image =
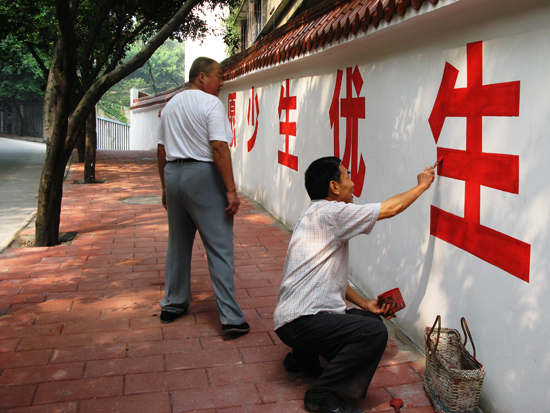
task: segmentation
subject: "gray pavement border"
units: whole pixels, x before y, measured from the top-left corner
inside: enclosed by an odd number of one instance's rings
[[[7,236],[4,240],[0,242],[0,254],[2,254],[13,242],[19,235],[35,218],[37,214],[37,211],[33,211],[22,223],[20,227],[11,234]],[[37,142],[46,144],[42,138],[24,137],[12,135],[0,134],[0,137],[11,139],[31,141]],[[73,162],[74,152],[70,157],[65,169],[64,180],[66,180]]]
[[[20,227],[11,234],[6,237],[1,243],[0,241],[0,254],[4,252],[4,250],[10,246],[11,244],[26,227],[35,219],[37,212],[38,211],[33,211],[23,222]]]

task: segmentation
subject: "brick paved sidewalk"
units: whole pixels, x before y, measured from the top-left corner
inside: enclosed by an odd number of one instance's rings
[[[281,361],[289,350],[272,331],[272,321],[289,233],[250,199],[244,198],[235,222],[235,245],[237,298],[251,326],[250,334],[237,338],[222,335],[203,247],[198,237],[193,254],[192,304],[187,315],[168,325],[162,325],[158,317],[164,282],[163,272],[167,238],[166,215],[158,200],[142,199],[142,204],[123,203],[122,198],[158,196],[160,191],[154,152],[98,152],[97,179],[107,179],[106,183],[90,185],[75,184],[82,176],[82,164],[73,164],[65,184],[60,228],[62,232],[79,232],[72,244],[50,248],[30,248],[8,249],[0,256],[0,362],[0,412],[149,413],[180,412],[271,413],[304,412],[303,393],[314,381],[286,373]],[[401,343],[396,333],[390,333],[390,341],[365,401],[356,404],[366,410],[394,412],[388,403],[392,397],[403,398],[407,413],[434,412],[422,389],[423,360],[411,346]],[[23,233],[35,232],[33,226]]]

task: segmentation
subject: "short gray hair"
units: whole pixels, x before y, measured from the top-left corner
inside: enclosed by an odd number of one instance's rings
[[[189,73],[189,82],[193,82],[197,79],[201,72],[202,72],[208,75],[213,69],[214,64],[219,63],[213,59],[206,57],[197,57],[192,64]]]

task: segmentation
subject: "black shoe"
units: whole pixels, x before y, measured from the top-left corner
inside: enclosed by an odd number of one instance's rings
[[[246,334],[250,331],[250,327],[248,323],[245,322],[239,325],[229,324],[222,324],[222,331],[225,333],[242,334]]]
[[[348,405],[339,397],[334,392],[315,386],[305,393],[304,403],[305,407],[309,412],[326,413],[365,413],[364,410],[358,408],[354,408]]]
[[[320,365],[318,358],[309,360],[307,360],[297,357],[293,352],[288,353],[283,362],[285,369],[290,372],[296,374],[304,374],[309,377],[315,379],[319,378],[323,371]]]
[[[186,310],[180,313],[171,312],[162,310],[161,313],[160,318],[160,322],[164,324],[167,324],[172,322],[184,315],[186,312]]]

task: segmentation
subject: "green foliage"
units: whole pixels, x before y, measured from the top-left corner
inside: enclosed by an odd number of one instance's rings
[[[127,122],[124,112],[130,105],[130,89],[135,88],[147,94],[153,94],[161,92],[182,84],[185,82],[185,72],[184,68],[185,60],[185,49],[183,44],[173,40],[167,40],[151,57],[144,66],[140,68],[119,82],[103,95],[102,99],[98,102],[98,106],[106,113],[122,122]],[[141,50],[142,45],[140,41],[129,49],[126,59],[131,58]]]
[[[76,78],[74,90],[76,104],[83,97],[88,89],[99,79],[112,71],[142,50],[147,43],[174,15],[182,5],[182,0],[81,0],[74,2],[63,0],[0,0],[0,39],[11,37],[13,43],[26,50],[25,56],[33,56],[46,79],[55,43],[63,32],[67,59],[73,59]],[[142,83],[135,84],[137,78],[144,79],[148,86],[147,94],[159,92],[184,82],[183,58],[184,52],[181,42],[186,38],[197,40],[211,31],[204,20],[199,7],[195,7],[169,36],[172,41],[165,42],[144,66],[125,79],[122,85],[113,87],[103,100],[126,107],[129,99],[128,87],[144,87]],[[240,0],[201,0],[198,5],[213,9],[218,5],[235,7]]]
[[[185,83],[185,49],[184,44],[172,40],[168,40],[154,53],[144,66],[130,75],[125,79],[142,79],[150,86],[149,90],[143,91],[148,94],[160,92],[181,84]],[[133,55],[139,51],[140,45],[135,45],[130,51],[129,55]]]
[[[10,48],[24,55],[31,55],[36,61],[45,79],[47,76],[48,64],[53,46],[53,40],[57,34],[56,24],[52,24],[55,18],[55,1],[47,0],[0,0],[0,39],[9,39]],[[2,60],[6,56],[2,55]]]
[[[78,81],[76,93],[80,96],[100,77],[112,71],[130,56],[136,54],[170,19],[182,6],[182,0],[81,0],[76,2],[49,0],[0,0],[0,39],[12,35],[21,45],[26,45],[38,62],[41,69],[47,71],[48,66],[45,61],[41,61],[40,56],[51,56],[58,36],[63,32],[71,34],[65,37],[66,47],[72,51],[67,57],[75,58]],[[170,39],[182,42],[185,38],[200,39],[210,30],[198,11],[194,9],[170,35]],[[209,7],[229,4],[236,0],[204,0],[199,3]],[[162,76],[173,76],[169,69],[151,63],[151,71],[160,70]],[[59,11],[66,15],[60,19]],[[175,60],[166,56],[162,60]],[[163,53],[170,53],[170,47]]]
[[[9,35],[0,41],[0,100],[29,100],[40,99],[43,97],[46,81],[44,74],[40,69],[38,63],[25,46],[17,41],[12,35]]]
[[[127,124],[128,120],[125,115],[124,111],[124,107],[102,99],[97,104],[98,107],[103,110],[104,113],[110,117],[116,119],[122,123]]]
[[[236,17],[240,9],[240,2],[238,2],[230,7],[230,11],[227,17],[223,20],[224,40],[226,47],[225,51],[229,57],[233,56],[239,52],[241,42],[240,35],[240,25],[236,21]]]
[[[1,56],[3,86],[0,93],[16,93],[21,97],[43,92],[46,83],[40,79],[47,79],[49,64],[57,39],[63,33],[68,60],[73,59],[75,72],[74,103],[78,102],[96,81],[139,53],[147,43],[168,21],[182,5],[181,0],[82,0],[75,2],[48,0],[0,0],[0,37],[4,50],[13,50],[18,58],[10,58],[10,63],[21,61],[19,65],[5,64],[5,58]],[[143,66],[106,92],[98,103],[101,108],[119,120],[124,120],[124,107],[129,107],[129,88],[138,88],[148,94],[153,94],[184,83],[184,48],[181,42],[186,38],[199,39],[210,31],[196,7],[169,36],[170,40],[166,41]],[[239,0],[202,0],[199,4],[213,9],[218,5],[234,5]]]

